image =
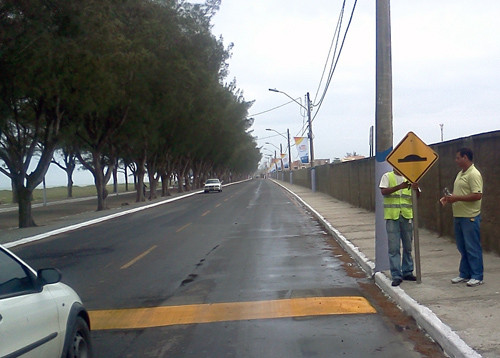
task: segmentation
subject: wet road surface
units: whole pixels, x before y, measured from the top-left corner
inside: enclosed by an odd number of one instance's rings
[[[95,357],[411,357],[442,357],[439,347],[429,341],[413,322],[390,303],[322,228],[295,200],[274,184],[265,180],[254,180],[225,188],[222,193],[199,194],[183,200],[153,208],[15,249],[14,251],[35,268],[58,267],[63,273],[63,280],[78,292],[91,313]]]

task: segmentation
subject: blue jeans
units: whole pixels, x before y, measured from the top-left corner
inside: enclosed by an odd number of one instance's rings
[[[473,218],[454,217],[454,228],[457,248],[461,255],[459,270],[460,277],[468,279],[471,278],[479,280],[483,280],[483,265],[482,248],[480,242],[480,226],[481,216],[479,215]]]
[[[398,220],[386,220],[386,226],[388,238],[389,258],[390,268],[392,279],[401,279],[405,276],[412,274],[414,268],[412,256],[412,239],[413,229],[411,221],[400,216]],[[403,255],[401,261],[400,245],[401,241],[403,248]]]

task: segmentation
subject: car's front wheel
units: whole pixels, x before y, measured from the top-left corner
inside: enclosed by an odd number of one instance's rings
[[[68,351],[67,358],[92,358],[92,350],[90,338],[90,331],[88,326],[86,322],[82,317],[78,317],[72,329],[72,333],[70,337],[71,341],[70,342]]]

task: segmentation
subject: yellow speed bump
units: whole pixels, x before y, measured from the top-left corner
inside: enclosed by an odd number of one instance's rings
[[[264,301],[221,303],[174,306],[163,306],[159,307],[112,310],[99,310],[89,312],[93,330],[129,329],[136,329],[176,325],[194,324],[227,321],[264,319],[332,315],[361,314],[372,314],[377,312],[364,297],[314,297]]]

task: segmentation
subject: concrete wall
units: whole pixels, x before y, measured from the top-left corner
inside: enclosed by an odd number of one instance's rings
[[[450,205],[442,209],[438,200],[442,195],[444,187],[448,187],[452,192],[454,179],[459,170],[454,160],[456,151],[462,147],[470,147],[474,153],[474,163],[483,176],[484,186],[484,193],[482,203],[482,221],[481,225],[482,245],[485,250],[500,253],[500,181],[500,131],[495,131],[431,145],[432,149],[438,153],[439,159],[425,175],[420,182],[422,193],[419,201],[418,210],[420,226],[436,232],[441,236],[453,237],[453,219]],[[374,177],[375,163],[374,157],[366,159],[335,164],[330,164],[316,167],[316,189],[355,206],[374,211],[375,207],[375,194],[374,189],[377,184]],[[293,183],[299,185],[311,188],[311,181],[310,168],[293,171]],[[281,172],[277,178],[289,181],[289,173],[285,172],[282,176]]]

